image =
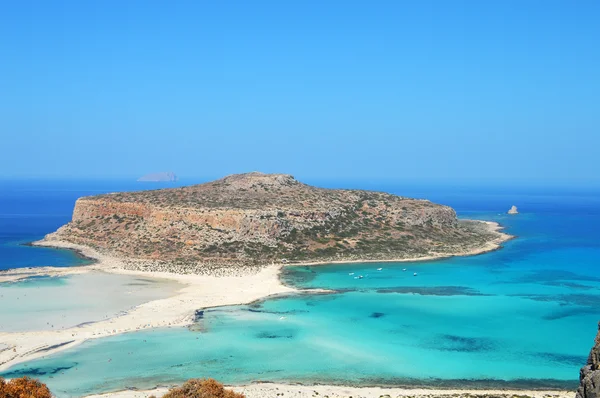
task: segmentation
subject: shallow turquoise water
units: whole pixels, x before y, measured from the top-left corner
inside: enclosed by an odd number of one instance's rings
[[[47,382],[57,395],[66,397],[130,387],[145,388],[161,384],[178,383],[190,377],[215,377],[227,383],[244,383],[259,380],[356,384],[421,385],[545,387],[575,387],[579,368],[585,361],[600,317],[600,200],[595,196],[546,196],[521,194],[509,201],[529,210],[515,217],[500,215],[490,199],[468,197],[457,206],[463,215],[500,221],[519,238],[506,243],[504,249],[484,255],[421,263],[336,265],[288,268],[282,277],[288,283],[310,288],[321,287],[339,290],[335,294],[298,296],[266,300],[249,305],[207,309],[193,328],[144,331],[88,342],[77,348],[12,368],[5,376],[33,375]]]
[[[140,278],[133,276],[91,272],[89,273],[59,277],[32,277],[15,282],[0,283],[0,332],[8,332],[42,330],[58,330],[83,324],[112,318],[142,303],[168,297],[183,286],[170,281]]]

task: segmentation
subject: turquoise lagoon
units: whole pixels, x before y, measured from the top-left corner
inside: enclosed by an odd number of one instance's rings
[[[206,309],[193,327],[149,330],[89,341],[76,348],[13,367],[2,375],[9,377],[27,374],[41,379],[60,397],[73,397],[98,392],[179,383],[190,377],[213,377],[230,384],[264,381],[374,385],[413,385],[538,388],[574,388],[577,384],[579,367],[585,362],[600,316],[600,198],[594,194],[555,194],[519,192],[508,194],[441,193],[437,191],[421,195],[455,207],[463,217],[497,220],[518,238],[506,243],[504,249],[482,255],[416,263],[382,263],[348,264],[287,268],[281,276],[286,283],[300,287],[336,289],[334,293],[272,298],[247,305]],[[503,215],[509,204],[517,204],[524,213],[514,217]]]
[[[171,281],[143,278],[133,276],[109,274],[100,271],[59,277],[32,277],[13,282],[0,282],[0,332],[36,331],[41,330],[58,330],[112,318],[142,303],[171,296],[183,286]]]

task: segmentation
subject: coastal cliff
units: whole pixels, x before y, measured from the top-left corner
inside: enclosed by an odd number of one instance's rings
[[[595,340],[595,344],[591,350],[589,355],[587,364],[580,370],[580,385],[575,398],[600,398],[600,322],[598,328],[599,330]]]
[[[454,209],[424,200],[412,199],[379,192],[317,188],[302,183],[287,174],[248,173],[230,176],[209,183],[179,188],[109,194],[80,198],[76,203],[71,222],[46,237],[46,242],[56,240],[92,247],[100,252],[132,260],[150,260],[179,265],[179,272],[195,272],[203,266],[263,265],[273,262],[380,260],[466,254],[502,240],[506,236],[490,229],[486,222],[458,221]]]

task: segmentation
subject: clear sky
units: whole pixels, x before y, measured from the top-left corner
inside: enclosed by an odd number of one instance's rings
[[[0,45],[0,177],[134,177],[154,171],[173,171],[184,177],[210,177],[245,171],[285,172],[306,178],[450,179],[480,181],[508,180],[600,182],[600,1],[537,0],[499,1],[368,1],[334,0],[220,1],[22,1],[1,2]]]

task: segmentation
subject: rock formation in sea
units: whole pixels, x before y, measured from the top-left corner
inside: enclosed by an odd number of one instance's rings
[[[513,205],[508,211],[507,213],[513,215],[518,214],[518,212],[517,207]]]
[[[209,183],[178,188],[109,194],[80,198],[76,203],[71,222],[48,236],[46,240],[59,240],[92,247],[104,253],[132,260],[161,261],[178,266],[177,272],[198,272],[202,267],[213,266],[265,265],[275,262],[330,261],[413,258],[436,254],[453,255],[480,248],[498,240],[500,235],[481,222],[458,220],[452,208],[425,200],[408,198],[380,192],[318,188],[304,184],[286,174],[265,174],[256,172],[229,176]]]
[[[600,322],[598,328],[599,330],[595,340],[595,344],[591,350],[587,363],[580,371],[580,386],[577,391],[576,398],[600,398]]]
[[[139,178],[137,181],[144,182],[174,182],[178,180],[178,177],[172,172],[162,172],[158,173],[155,173],[147,174]]]

